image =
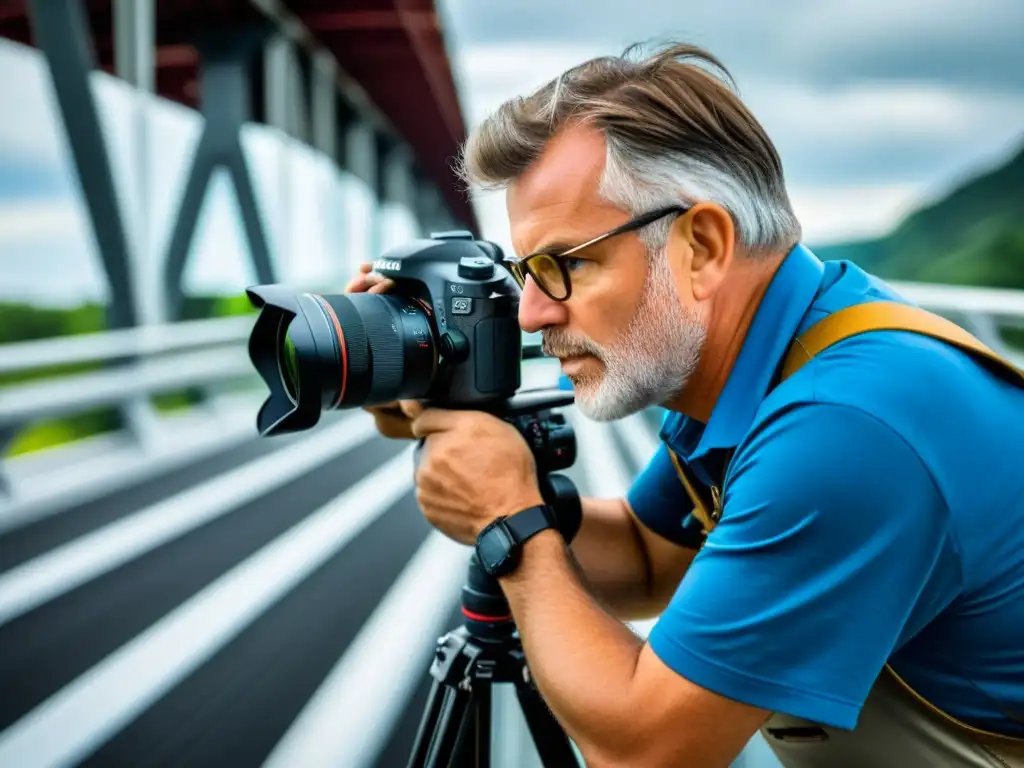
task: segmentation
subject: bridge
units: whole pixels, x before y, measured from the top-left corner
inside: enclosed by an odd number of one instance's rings
[[[468,553],[427,528],[415,505],[409,445],[379,438],[363,411],[332,413],[311,433],[263,440],[255,436],[254,415],[264,393],[245,352],[252,315],[188,319],[183,281],[208,184],[219,168],[232,180],[252,271],[262,283],[285,278],[287,245],[298,241],[303,219],[254,172],[253,157],[272,149],[286,166],[312,159],[319,196],[355,215],[312,239],[323,255],[344,254],[329,274],[310,277],[303,287],[331,289],[361,261],[411,236],[439,229],[479,229],[471,207],[456,193],[449,162],[464,131],[436,13],[428,0],[383,0],[349,5],[292,0],[121,1],[37,0],[0,6],[0,34],[45,65],[109,289],[106,331],[0,345],[0,381],[20,381],[0,388],[0,449],[30,425],[110,407],[119,415],[116,429],[53,448],[0,459],[0,766],[143,765],[404,766],[425,699],[434,639],[458,624],[457,601]],[[591,422],[566,409],[578,435],[579,460],[567,473],[585,495],[620,496],[655,449],[659,414],[653,410],[607,426]],[[1002,339],[1006,328],[1024,328],[1024,293],[901,283],[907,297],[953,319],[1024,365]],[[163,109],[196,138],[162,246],[153,246],[153,186],[146,176],[157,139],[146,116]],[[496,766],[537,766],[514,698],[505,691],[495,701]],[[116,89],[132,114],[118,151],[134,159],[121,187],[96,84]],[[526,386],[554,384],[559,373],[549,360],[524,361]],[[186,408],[155,408],[154,396],[184,390],[200,393]],[[772,765],[755,742],[737,764]]]

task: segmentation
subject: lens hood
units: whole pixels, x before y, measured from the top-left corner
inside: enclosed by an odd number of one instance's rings
[[[257,427],[261,436],[304,430],[313,427],[319,420],[323,405],[321,379],[324,370],[340,370],[344,378],[346,361],[338,358],[334,333],[327,316],[312,294],[297,293],[279,285],[263,285],[250,288],[245,291],[250,301],[260,312],[249,338],[248,351],[253,366],[267,385],[269,393],[257,416]],[[295,352],[293,363],[297,368],[289,389],[284,357],[287,340],[294,344]]]

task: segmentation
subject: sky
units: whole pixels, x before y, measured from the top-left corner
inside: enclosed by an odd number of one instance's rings
[[[675,40],[698,44],[716,55],[731,72],[742,97],[771,136],[780,153],[790,194],[808,243],[826,243],[885,233],[911,210],[1024,144],[1024,4],[1018,0],[804,0],[719,0],[713,3],[681,3],[675,0],[527,0],[497,4],[472,0],[439,0],[467,123],[476,124],[505,99],[530,92],[568,67],[598,55],[619,54],[627,45]],[[508,247],[503,193],[487,195],[477,203],[485,231]]]
[[[680,3],[674,0],[524,0],[500,3],[474,0],[437,0],[466,122],[474,126],[505,99],[531,91],[567,68],[596,55],[617,54],[630,43],[681,40],[707,47],[731,70],[741,95],[765,127],[781,153],[790,194],[809,244],[884,234],[910,210],[1024,145],[1024,3],[1017,0],[720,0],[714,3]],[[75,303],[84,297],[105,298],[107,288],[69,160],[45,66],[34,51],[0,41],[0,298]],[[336,174],[320,156],[262,126],[251,126],[244,133],[274,253],[278,254],[284,280],[337,279],[366,253],[368,190]],[[149,183],[141,184],[139,152],[133,143],[132,93],[117,80],[95,75],[95,88],[123,209],[131,222],[141,200],[152,206],[141,252],[158,253],[166,246],[169,224],[202,122],[193,112],[162,100],[147,109],[152,141],[146,156]],[[218,177],[209,193],[185,279],[191,290],[237,290],[253,280],[230,183]],[[484,235],[510,249],[502,192],[475,200]],[[395,241],[401,241],[411,227],[400,211],[388,211]]]

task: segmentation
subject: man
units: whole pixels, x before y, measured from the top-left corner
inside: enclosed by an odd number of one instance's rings
[[[520,544],[518,564],[500,578],[541,694],[591,766],[726,766],[759,729],[786,765],[1006,765],[1015,759],[1024,725],[1024,386],[954,345],[921,334],[883,329],[837,342],[786,377],[781,369],[796,339],[824,318],[855,304],[902,301],[888,287],[848,262],[822,263],[800,243],[801,231],[787,196],[780,159],[763,129],[715,71],[726,72],[711,55],[677,44],[644,59],[605,58],[581,64],[524,99],[509,101],[473,132],[464,151],[464,175],[483,187],[504,187],[522,294],[519,321],[526,332],[542,331],[546,352],[560,359],[585,416],[612,421],[659,403],[671,411],[661,430],[663,444],[624,499],[585,499],[582,527],[569,548],[555,529],[541,529]],[[417,478],[419,504],[432,525],[469,546],[494,520],[542,505],[530,452],[514,428],[482,413],[442,411],[407,403],[373,411],[384,435],[426,438]],[[623,619],[660,616],[645,643],[626,628]],[[961,725],[906,699],[899,679]],[[371,275],[355,279],[350,290],[388,290]],[[692,524],[699,510],[708,534]]]

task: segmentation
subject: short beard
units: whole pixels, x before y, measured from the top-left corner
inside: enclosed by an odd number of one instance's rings
[[[585,337],[574,337],[561,328],[544,330],[543,349],[546,354],[558,357],[590,354],[604,363],[604,375],[590,376],[583,374],[569,376],[576,394],[575,402],[583,414],[596,421],[609,421],[619,419],[651,406],[665,404],[680,394],[695,371],[706,337],[706,328],[697,313],[685,307],[680,301],[663,250],[648,256],[648,272],[640,301],[630,323],[607,345],[602,346]]]

